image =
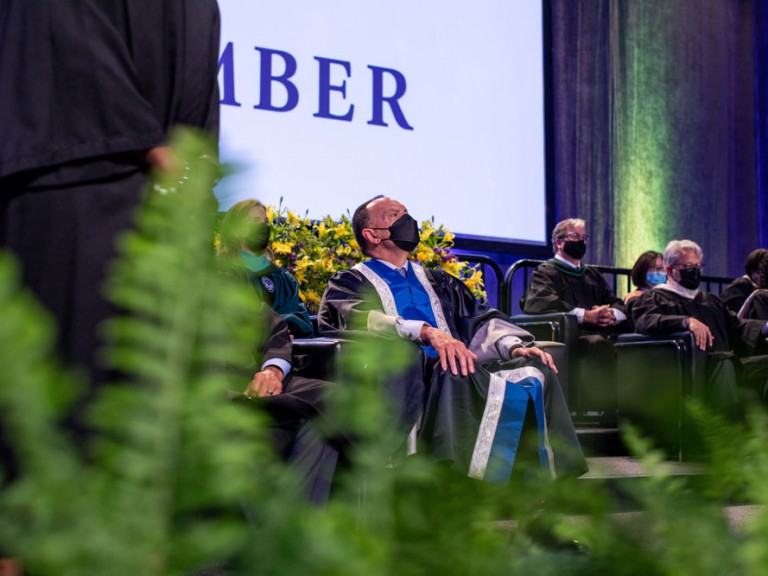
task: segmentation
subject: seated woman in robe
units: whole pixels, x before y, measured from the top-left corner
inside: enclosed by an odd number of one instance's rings
[[[248,199],[237,203],[230,208],[222,219],[218,254],[223,257],[229,256],[236,268],[235,272],[248,278],[262,301],[266,303],[287,322],[292,338],[312,338],[314,333],[309,314],[299,295],[299,287],[295,277],[287,270],[274,264],[274,253],[269,247],[271,229],[268,220],[265,206],[256,200]]]
[[[624,296],[624,301],[625,305],[633,298],[641,295],[656,285],[666,282],[666,274],[661,253],[654,251],[646,251],[638,257],[631,271],[631,279],[636,288],[634,291],[630,292]]]

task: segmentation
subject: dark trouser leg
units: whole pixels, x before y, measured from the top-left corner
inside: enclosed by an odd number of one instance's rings
[[[754,392],[757,398],[764,403],[768,403],[768,355],[760,355],[741,358],[741,362],[743,369],[743,379],[744,387]]]
[[[280,457],[288,462],[294,469],[297,475],[303,492],[311,503],[318,505],[324,505],[329,497],[336,467],[340,453],[340,449],[347,441],[339,435],[331,441],[315,423],[325,414],[325,400],[335,384],[326,381],[290,375],[284,381],[283,393],[274,397],[262,399],[261,403],[272,419],[271,430],[276,451]]]
[[[738,384],[738,360],[730,358],[723,358],[711,356],[707,359],[706,384],[703,394],[703,399],[707,405],[731,418],[740,419],[743,415],[740,402],[740,396]]]
[[[313,421],[308,421],[301,426],[297,435],[288,459],[296,471],[302,491],[311,503],[317,505],[322,505],[326,504],[330,496],[333,480],[340,454],[339,449],[335,446],[314,426]]]

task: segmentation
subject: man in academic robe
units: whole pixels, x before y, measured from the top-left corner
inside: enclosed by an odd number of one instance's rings
[[[286,321],[265,304],[262,310],[267,324],[268,334],[260,350],[260,368],[252,377],[243,393],[243,399],[251,399],[269,415],[269,426],[277,456],[293,465],[298,475],[301,487],[310,502],[320,505],[326,503],[330,495],[333,479],[340,453],[349,441],[340,433],[331,439],[315,425],[324,416],[326,401],[334,385],[327,381],[299,376],[292,369],[292,340]],[[322,428],[329,431],[334,428],[327,423]]]
[[[354,329],[370,334],[400,337],[416,344],[414,359],[401,376],[385,383],[396,414],[395,422],[404,437],[417,430],[420,444],[434,460],[451,462],[453,468],[474,477],[496,482],[509,481],[525,417],[535,410],[539,431],[539,462],[555,475],[579,475],[587,469],[550,354],[533,346],[533,336],[512,324],[505,314],[477,302],[464,283],[440,270],[427,270],[407,257],[419,244],[419,228],[402,203],[390,198],[378,197],[359,206],[353,215],[352,228],[363,253],[371,259],[336,274],[330,281],[321,304],[318,322],[321,334],[354,337]]]
[[[625,309],[622,300],[615,295],[599,271],[584,264],[582,260],[586,252],[586,225],[584,220],[573,218],[564,220],[557,224],[552,233],[552,242],[555,253],[554,257],[541,264],[533,273],[521,302],[521,309],[528,314],[562,312],[575,315],[579,325],[579,335],[575,350],[571,350],[571,409],[578,412],[592,411],[602,412],[605,420],[615,419],[617,404],[615,356],[612,341],[615,335],[627,329]]]
[[[706,402],[734,418],[741,415],[740,401],[743,396],[760,396],[765,402],[768,383],[768,355],[748,356],[768,333],[768,323],[757,320],[741,320],[717,297],[700,289],[703,252],[699,245],[689,240],[672,240],[664,250],[664,263],[668,278],[666,283],[658,285],[640,297],[632,310],[634,323],[638,332],[651,335],[663,335],[687,330],[693,334],[697,348],[706,354],[706,381],[698,392]]]
[[[760,276],[760,265],[763,260],[768,260],[768,249],[762,248],[758,248],[749,253],[745,262],[745,274],[736,279],[723,289],[719,296],[729,309],[738,314],[741,308],[747,299],[758,287]]]

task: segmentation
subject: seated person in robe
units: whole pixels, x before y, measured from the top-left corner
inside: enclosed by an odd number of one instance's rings
[[[768,251],[764,251],[761,255],[758,265],[758,272],[756,282],[756,288],[748,297],[738,312],[738,318],[755,319],[768,321]]]
[[[557,224],[552,233],[552,242],[555,253],[554,257],[541,264],[533,273],[521,301],[521,309],[528,314],[563,312],[575,315],[579,325],[579,334],[575,350],[571,350],[571,372],[570,395],[571,409],[576,412],[599,412],[606,423],[615,421],[617,406],[616,366],[612,340],[616,333],[628,330],[624,305],[611,289],[599,271],[586,265],[582,261],[587,249],[586,225],[584,220],[573,218],[564,220]]]
[[[533,336],[513,324],[503,313],[477,302],[463,282],[441,270],[426,270],[409,257],[421,241],[417,222],[399,201],[379,196],[357,207],[352,222],[355,237],[368,260],[333,276],[322,299],[318,322],[321,335],[355,337],[354,329],[414,342],[414,361],[397,380],[384,383],[394,407],[394,423],[404,446],[409,433],[417,434],[420,446],[433,460],[451,463],[452,468],[469,476],[502,483],[510,479],[518,441],[504,431],[514,430],[519,436],[527,410],[535,409],[539,428],[539,464],[554,475],[581,475],[587,468],[550,354],[532,346]]]
[[[330,495],[334,474],[340,454],[347,442],[341,435],[329,440],[319,430],[315,421],[323,417],[325,402],[334,385],[326,381],[299,376],[292,372],[292,341],[286,322],[268,307],[264,306],[263,311],[267,325],[268,334],[257,356],[259,368],[251,378],[243,393],[244,398],[251,399],[270,416],[270,429],[276,453],[279,458],[293,464],[305,495],[311,503],[319,505],[326,503]]]
[[[704,402],[735,418],[740,418],[742,397],[760,396],[765,402],[768,382],[768,355],[750,355],[757,345],[768,333],[768,322],[755,320],[741,320],[717,297],[699,288],[702,270],[703,252],[699,245],[689,240],[673,240],[666,247],[663,256],[668,282],[656,286],[638,298],[632,307],[634,325],[638,332],[650,335],[664,335],[682,331],[690,331],[699,350],[706,353],[706,381],[701,388]]]
[[[753,291],[758,287],[759,271],[759,265],[761,260],[768,255],[768,249],[762,248],[758,248],[749,253],[745,262],[745,274],[736,279],[724,288],[719,297],[726,305],[731,310],[738,313],[746,300]]]
[[[661,253],[654,251],[646,251],[638,257],[631,270],[631,279],[636,289],[628,293],[624,296],[624,301],[625,307],[631,299],[641,295],[649,290],[654,286],[666,282],[666,274]]]
[[[292,337],[301,338],[312,338],[314,333],[309,314],[299,295],[299,287],[297,281],[289,271],[274,264],[274,255],[269,247],[270,235],[270,228],[265,207],[256,200],[248,199],[237,203],[229,209],[222,220],[218,252],[220,256],[229,257],[237,272],[248,277],[261,300],[267,303],[286,321]]]

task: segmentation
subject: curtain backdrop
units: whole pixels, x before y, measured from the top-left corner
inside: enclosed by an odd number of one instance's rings
[[[576,216],[586,218],[590,237],[587,262],[630,267],[640,253],[649,249],[662,250],[670,238],[689,238],[701,244],[705,252],[706,275],[741,275],[744,258],[750,250],[766,242],[766,160],[758,161],[759,145],[765,157],[766,109],[766,9],[764,0],[550,0],[552,8],[555,220]]]

